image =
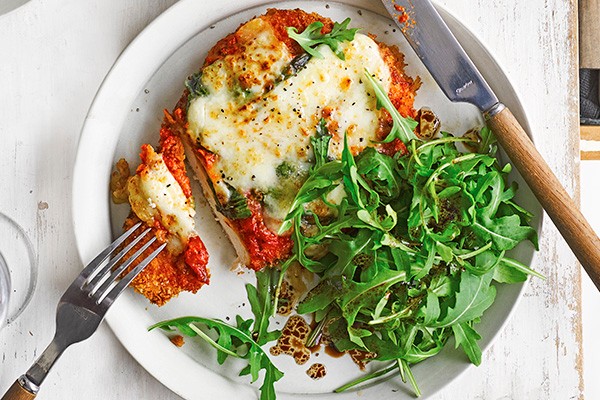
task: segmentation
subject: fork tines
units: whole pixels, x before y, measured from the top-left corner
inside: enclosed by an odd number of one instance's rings
[[[141,221],[130,228],[103,251],[83,270],[80,276],[81,280],[79,288],[98,304],[105,301],[112,303],[118,296],[133,280],[165,247],[166,243],[162,244],[118,281],[117,280],[157,239],[153,236],[138,249],[134,254],[123,260],[130,251],[147,236],[152,228],[147,228],[121,249],[121,247],[130,236],[142,226]],[[119,249],[118,254],[112,254]]]

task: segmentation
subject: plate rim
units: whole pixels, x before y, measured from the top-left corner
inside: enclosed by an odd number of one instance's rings
[[[111,90],[112,81],[121,74],[127,75],[128,61],[135,59],[136,54],[159,32],[164,32],[160,28],[176,21],[181,21],[176,16],[185,15],[184,11],[195,7],[209,15],[206,11],[206,5],[213,5],[219,14],[213,20],[220,20],[235,13],[259,6],[278,3],[272,0],[246,0],[241,6],[217,5],[218,0],[199,2],[195,0],[180,0],[160,14],[137,35],[125,48],[113,64],[102,81],[92,101],[83,123],[79,139],[76,158],[73,169],[72,202],[72,221],[78,255],[84,261],[111,241],[110,222],[95,237],[105,237],[105,243],[92,245],[89,240],[85,242],[86,214],[91,212],[84,205],[86,200],[83,196],[86,178],[80,165],[91,162],[82,154],[94,144],[90,140],[91,134],[103,128],[119,125],[112,122],[98,120],[99,101],[108,94],[115,94]],[[161,362],[165,357],[156,358],[156,353],[149,357],[133,345],[134,340],[126,327],[117,321],[117,315],[127,314],[117,303],[106,318],[111,329],[128,353],[152,376],[175,393],[187,399],[196,399],[197,395],[182,387],[180,382],[185,380],[181,374],[174,379],[161,373]],[[483,52],[488,61],[510,84],[508,88],[514,98],[512,108],[525,130],[533,140],[529,123],[520,98],[509,78],[489,47],[451,13],[444,8],[436,4],[443,14],[444,19],[462,28],[463,34],[475,43],[476,47]],[[517,296],[506,317],[482,348],[484,352],[503,330],[522,300],[523,295],[529,284],[529,279],[520,285]],[[189,34],[178,33],[179,40],[177,46],[171,48],[174,52],[195,34],[211,25],[210,17],[206,17],[205,24],[194,23],[192,28],[188,26]],[[256,388],[233,381],[205,368],[208,375],[217,380],[222,380],[243,393],[257,393]],[[220,397],[225,395],[219,385],[207,385],[203,390],[202,396]],[[454,378],[435,390],[425,394],[423,398],[432,396],[453,382],[474,366],[469,363]],[[328,3],[340,3],[364,8],[364,0],[337,0]],[[158,68],[171,56],[167,54],[153,63]],[[286,398],[307,398],[301,394],[286,394]],[[163,335],[147,335],[158,340],[169,340]],[[539,215],[538,234],[543,224],[543,215]],[[185,356],[172,345],[173,349],[169,354],[179,354]],[[323,399],[330,394],[314,395]],[[531,263],[535,262],[537,258],[534,252]],[[339,399],[349,396],[335,395]],[[309,0],[310,1],[327,3],[327,1]],[[99,210],[94,210],[95,216]]]

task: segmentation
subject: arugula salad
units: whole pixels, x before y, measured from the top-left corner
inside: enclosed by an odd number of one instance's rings
[[[439,353],[451,337],[473,364],[480,365],[482,356],[477,325],[495,299],[497,283],[524,282],[528,275],[544,277],[506,254],[521,242],[530,241],[537,249],[537,233],[529,224],[533,215],[513,201],[518,187],[506,179],[512,167],[508,164],[502,165],[496,156],[497,144],[488,127],[458,138],[444,131],[428,141],[415,135],[416,120],[400,116],[374,75],[365,70],[364,77],[376,93],[378,109],[384,107],[393,119],[393,127],[385,142],[399,139],[406,148],[391,157],[370,147],[353,157],[346,140],[341,159],[333,159],[328,152],[331,137],[325,120],[320,121],[311,140],[314,161],[281,226],[279,235],[291,230],[294,246],[292,256],[282,264],[256,273],[256,285],[245,285],[254,319],[245,320],[238,316],[234,325],[214,318],[186,317],[157,323],[148,329],[176,330],[184,336],[203,338],[216,349],[217,359],[221,364],[229,357],[247,359],[247,366],[239,373],[257,381],[262,370],[261,399],[276,399],[274,383],[283,377],[262,347],[280,337],[280,330],[269,330],[269,322],[276,312],[286,271],[295,262],[318,277],[318,282],[295,307],[298,314],[310,316],[316,323],[307,339],[307,348],[323,342],[341,352],[358,351],[368,356],[369,362],[381,362],[382,368],[335,390],[341,392],[368,381],[395,374],[411,385],[416,395],[421,393],[409,367]],[[348,19],[323,36],[317,22],[300,34],[291,29],[290,34],[312,57],[318,57],[317,44],[327,44],[336,52],[339,41],[352,39],[356,30],[349,30]],[[313,212],[315,202],[327,211],[324,215]]]

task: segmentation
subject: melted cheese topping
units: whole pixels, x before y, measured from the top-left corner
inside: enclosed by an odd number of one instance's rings
[[[203,69],[203,82],[210,95],[193,99],[188,110],[189,132],[192,139],[218,156],[213,170],[209,172],[217,190],[227,193],[222,180],[244,192],[255,189],[266,194],[282,184],[276,170],[284,161],[294,165],[297,169],[306,171],[311,164],[312,152],[310,142],[320,118],[325,118],[333,138],[330,144],[329,154],[340,159],[343,146],[343,136],[347,133],[349,146],[355,155],[376,139],[381,111],[376,109],[376,97],[370,85],[364,78],[365,67],[380,80],[385,91],[390,89],[390,71],[380,54],[378,45],[366,35],[357,34],[353,41],[341,43],[346,59],[341,61],[326,44],[317,48],[324,58],[311,58],[303,69],[293,76],[283,80],[283,73],[291,61],[291,56],[283,43],[277,40],[272,31],[264,28],[256,39],[247,44],[247,49],[252,49],[252,55],[232,55]],[[236,91],[239,70],[249,72],[257,79],[245,96]],[[290,199],[268,202],[269,213],[276,218],[283,218],[287,209],[284,204]],[[230,65],[238,65],[235,73]],[[262,65],[262,69],[256,69],[255,65]]]
[[[154,225],[155,219],[160,221],[161,225],[168,230],[170,234],[167,247],[175,255],[179,254],[184,250],[189,238],[196,235],[194,219],[195,211],[191,202],[185,195],[181,187],[168,169],[161,154],[156,153],[149,145],[146,157],[146,163],[139,169],[137,174],[131,177],[128,182],[129,200],[133,211],[139,218],[150,226]]]

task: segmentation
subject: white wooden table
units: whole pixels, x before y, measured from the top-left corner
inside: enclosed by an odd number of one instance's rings
[[[34,244],[39,258],[39,283],[31,305],[18,320],[0,332],[0,392],[4,391],[18,375],[25,371],[50,340],[54,327],[54,311],[60,295],[73,278],[62,273],[64,264],[79,263],[74,243],[70,208],[72,171],[81,125],[98,86],[121,51],[151,21],[175,0],[33,0],[25,6],[0,18],[0,139],[3,147],[0,159],[0,210],[23,224]],[[570,193],[579,198],[579,149],[577,122],[576,0],[570,0],[441,0],[443,4],[482,40],[504,68],[521,96],[539,148]],[[484,356],[483,365],[470,370],[436,397],[442,399],[575,399],[583,397],[583,361],[581,315],[581,274],[575,259],[552,225],[546,220],[542,234],[540,257],[533,267],[547,276],[547,281],[533,280],[508,325]],[[91,339],[68,350],[45,383],[39,399],[174,399],[179,398],[153,378],[131,358],[104,324]]]

